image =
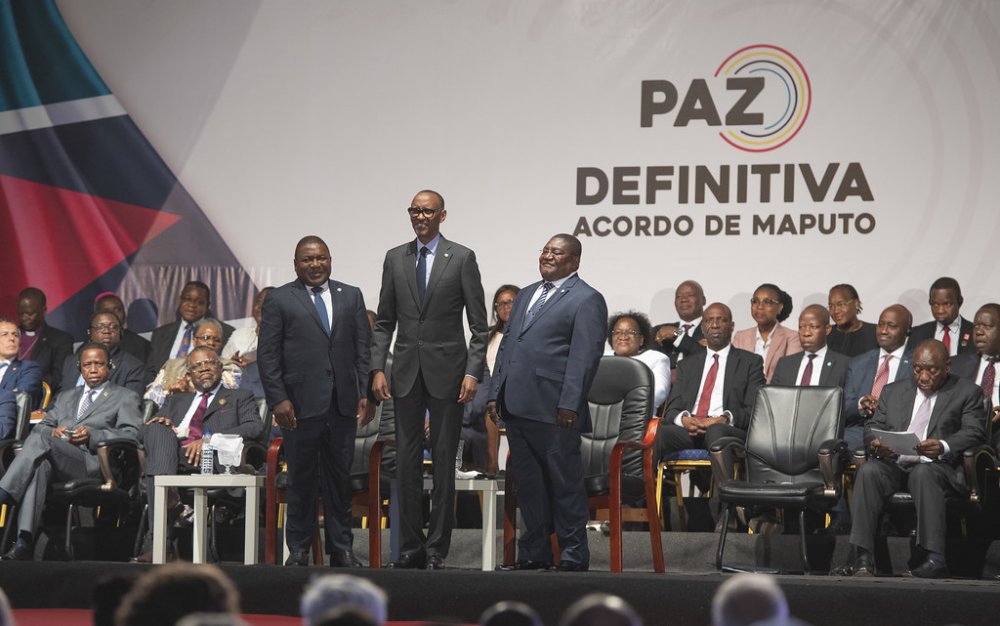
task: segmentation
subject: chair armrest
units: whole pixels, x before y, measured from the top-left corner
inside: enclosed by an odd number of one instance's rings
[[[244,446],[241,455],[240,466],[244,466],[248,465],[254,468],[255,472],[265,465],[267,460],[268,449],[264,445],[259,442],[250,440],[244,440]]]
[[[746,447],[743,441],[735,437],[724,437],[717,440],[709,451],[713,477],[717,485],[734,478],[736,461],[746,457]]]
[[[969,500],[975,503],[980,503],[982,498],[986,470],[990,467],[997,468],[998,461],[991,446],[983,444],[963,451],[963,466],[966,482],[970,489]]]
[[[135,449],[140,447],[139,443],[134,439],[125,437],[114,437],[110,438],[107,438],[99,442],[94,446],[98,449],[105,448],[114,448],[122,446],[129,447]]]
[[[831,496],[839,495],[841,483],[840,477],[846,464],[848,451],[846,442],[842,439],[831,439],[822,443],[818,451],[819,468],[824,484],[824,495]]]
[[[867,454],[867,448],[859,448],[853,452],[852,456],[852,460],[856,468],[860,468],[868,459]]]
[[[104,481],[100,488],[103,491],[110,491],[117,487],[117,480],[111,465],[111,454],[116,451],[121,449],[134,451],[138,458],[141,456],[141,448],[138,442],[133,439],[121,437],[117,437],[103,440],[96,444],[96,452],[102,477]]]
[[[612,449],[610,459],[610,474],[613,479],[622,474],[622,460],[626,450],[642,450],[644,473],[652,476],[652,457],[655,450],[656,435],[660,417],[653,417],[647,425],[642,441],[627,440],[617,442]],[[649,466],[647,468],[647,456]]]

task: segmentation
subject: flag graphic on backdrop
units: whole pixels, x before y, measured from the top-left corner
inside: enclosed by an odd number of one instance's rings
[[[17,294],[24,286],[37,286],[46,293],[50,322],[82,338],[96,294],[116,291],[130,307],[129,324],[139,332],[173,319],[177,297],[185,281],[198,278],[213,288],[213,312],[218,318],[243,318],[249,310],[256,287],[213,226],[152,147],[89,62],[67,28],[53,0],[0,0],[0,277],[0,315],[14,315]]]

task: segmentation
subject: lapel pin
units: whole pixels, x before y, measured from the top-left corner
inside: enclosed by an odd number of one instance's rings
[[[337,290],[337,292],[342,292],[342,288],[338,287]]]
[[[225,405],[226,403],[226,398],[225,400],[224,398],[219,400],[219,405]]]
[[[450,255],[447,253],[445,253],[444,256],[446,258],[448,258]]]

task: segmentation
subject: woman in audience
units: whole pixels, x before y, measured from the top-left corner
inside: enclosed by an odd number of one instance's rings
[[[147,388],[143,398],[154,401],[161,408],[170,394],[176,391],[194,391],[187,374],[187,356],[171,358],[164,364],[151,384]],[[224,342],[221,322],[212,318],[204,318],[195,324],[192,339],[192,349],[196,347],[205,347],[219,352]],[[231,363],[223,363],[222,385],[226,388],[233,389],[239,388],[242,371],[238,365]]]
[[[609,329],[608,342],[616,356],[632,357],[646,364],[653,373],[654,383],[654,414],[667,397],[670,386],[671,371],[669,358],[660,351],[648,348],[653,346],[651,323],[646,315],[635,311],[614,314],[609,321]]]
[[[256,360],[257,344],[260,326],[263,304],[268,294],[273,288],[269,286],[260,290],[253,303],[252,314],[256,324],[252,327],[245,327],[237,329],[233,332],[222,350],[221,356],[224,363],[232,362],[241,367],[245,367]]]
[[[797,331],[780,325],[791,314],[793,306],[791,297],[776,285],[765,283],[756,289],[751,299],[751,314],[757,326],[738,331],[733,335],[732,345],[737,348],[756,353],[764,359],[764,370],[766,382],[770,383],[778,360],[784,356],[802,351]]]
[[[876,340],[876,324],[861,321],[858,316],[863,310],[858,293],[851,284],[838,284],[830,289],[828,301],[828,308],[834,327],[827,340],[827,344],[830,350],[850,357],[854,357],[878,347]]]

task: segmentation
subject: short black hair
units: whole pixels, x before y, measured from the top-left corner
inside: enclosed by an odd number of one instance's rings
[[[186,283],[182,289],[182,293],[190,287],[194,287],[200,289],[205,292],[206,300],[209,304],[211,301],[211,290],[207,284],[199,280],[191,280]]]
[[[845,283],[840,283],[842,284],[837,284],[830,288],[829,292],[831,293],[835,290],[839,289],[843,289],[849,292],[853,300],[854,299],[860,300],[860,297],[857,291],[853,285]]]
[[[295,258],[297,258],[300,248],[306,245],[313,244],[320,244],[329,251],[329,247],[323,239],[316,235],[306,235],[299,240],[295,248]]]
[[[89,327],[92,327],[95,319],[101,315],[110,315],[120,322],[116,314],[110,309],[103,308],[93,312],[90,317],[89,323]]]
[[[632,319],[638,326],[640,335],[643,341],[642,346],[640,351],[644,351],[652,346],[653,335],[651,322],[646,314],[632,310],[616,313],[609,319],[607,339],[609,345],[613,348],[612,337],[612,333],[617,323],[622,319]]]
[[[26,287],[19,293],[18,300],[31,297],[32,298],[37,298],[41,306],[47,306],[47,301],[45,293],[40,289],[36,287]]]
[[[81,356],[86,351],[95,349],[104,352],[105,357],[110,367],[111,362],[110,351],[104,344],[92,341],[87,341],[82,345],[77,353],[77,363],[79,369]]]
[[[783,305],[781,312],[777,316],[778,322],[784,322],[790,315],[793,309],[793,302],[791,296],[774,284],[769,283],[765,283],[758,286],[755,290],[756,291],[763,289],[773,291],[777,294],[779,302]]]
[[[423,189],[418,192],[414,195],[426,194],[424,193],[434,195],[437,199],[440,205],[440,210],[445,210],[445,201],[442,195],[438,192],[434,190],[428,189]]]
[[[933,282],[929,290],[929,297],[931,292],[935,290],[951,290],[955,292],[958,303],[961,306],[963,299],[960,286],[957,280],[951,277],[940,277]]]
[[[567,243],[568,253],[579,258],[582,254],[582,242],[576,236],[566,233],[561,233],[552,236],[550,239],[559,239],[564,241]]]

